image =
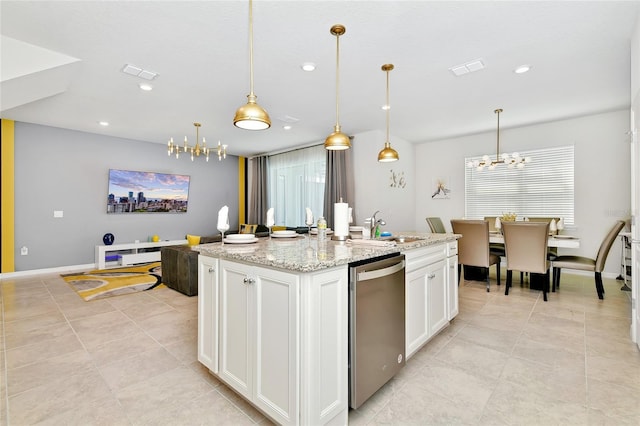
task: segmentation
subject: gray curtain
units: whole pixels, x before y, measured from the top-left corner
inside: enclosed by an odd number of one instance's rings
[[[249,159],[248,175],[249,185],[249,191],[247,204],[247,223],[252,224],[264,224],[266,219],[266,213],[268,209],[267,191],[268,183],[268,156],[261,156]]]
[[[327,227],[334,228],[334,203],[339,202],[341,197],[352,209],[354,219],[355,217],[354,174],[353,172],[352,149],[337,151],[327,150],[324,202],[324,216],[327,221]]]

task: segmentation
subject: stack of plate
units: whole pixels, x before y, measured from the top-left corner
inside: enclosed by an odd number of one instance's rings
[[[224,239],[224,242],[227,243],[244,244],[257,242],[258,240],[259,239],[255,237],[255,234],[229,234],[231,235],[227,235]]]
[[[277,231],[273,231],[271,235],[273,236],[271,237],[282,238],[293,238],[298,237],[298,235],[296,231],[292,230],[279,230]]]

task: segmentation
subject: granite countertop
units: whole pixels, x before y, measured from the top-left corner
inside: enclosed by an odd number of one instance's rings
[[[311,272],[394,253],[456,240],[459,236],[452,234],[438,234],[407,232],[393,235],[411,238],[411,242],[398,243],[392,242],[382,245],[377,241],[371,244],[354,242],[342,242],[329,240],[319,243],[315,236],[301,235],[294,238],[258,238],[257,242],[248,244],[214,243],[193,246],[192,249],[208,256],[292,271],[303,272]]]

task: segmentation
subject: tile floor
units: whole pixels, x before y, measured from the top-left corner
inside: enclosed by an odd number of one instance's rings
[[[454,424],[491,425],[640,424],[640,351],[629,339],[630,294],[620,291],[620,281],[605,280],[606,300],[598,301],[592,278],[564,273],[561,291],[551,295],[545,304],[540,293],[516,284],[508,297],[492,283],[492,292],[487,294],[482,283],[463,281],[460,288],[460,313],[453,323],[409,360],[405,368],[357,411],[350,411],[349,423],[360,425]],[[196,360],[197,297],[189,298],[167,288],[91,302],[83,302],[57,274],[45,275],[0,281],[2,306],[0,422],[4,425],[215,425],[270,424],[269,420],[212,377]]]

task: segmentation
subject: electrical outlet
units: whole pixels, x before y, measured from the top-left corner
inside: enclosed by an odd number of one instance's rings
[[[21,255],[28,255],[28,248],[25,246],[24,245],[21,249]]]

